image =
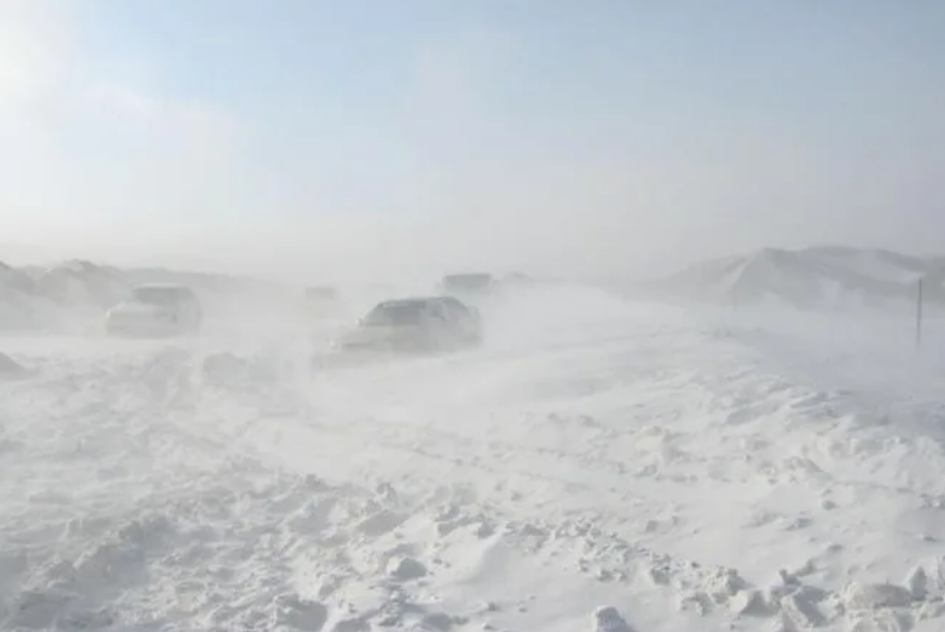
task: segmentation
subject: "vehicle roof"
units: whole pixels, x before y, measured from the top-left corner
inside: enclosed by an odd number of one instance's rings
[[[457,298],[450,295],[431,295],[429,296],[419,296],[394,299],[387,299],[377,304],[380,305],[391,305],[396,304],[441,302],[446,301],[463,303]]]
[[[466,303],[454,296],[450,295],[444,295],[442,296],[437,296],[434,300],[442,302],[448,302],[458,304],[462,306],[466,307]]]
[[[150,283],[144,283],[135,285],[133,289],[175,289],[192,290],[189,286],[180,283],[168,282],[152,282]]]
[[[491,279],[493,275],[487,272],[467,272],[465,273],[453,273],[444,275],[443,279],[446,280],[473,279],[471,278],[482,279]]]
[[[436,302],[440,297],[424,296],[418,296],[416,297],[409,297],[393,299],[386,299],[376,304],[379,306],[384,306]]]

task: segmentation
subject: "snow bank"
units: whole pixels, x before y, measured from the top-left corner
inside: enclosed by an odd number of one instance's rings
[[[783,307],[846,309],[887,308],[915,302],[918,280],[923,279],[926,285],[927,299],[941,308],[945,303],[941,258],[914,257],[886,251],[835,247],[821,247],[794,251],[766,248],[746,256],[729,258],[700,263],[670,277],[652,282],[636,289],[637,293],[675,300],[692,300],[714,302],[736,307],[767,302],[779,303]]]
[[[26,371],[26,369],[6,354],[0,353],[0,379],[7,377],[17,377],[23,375]]]
[[[304,317],[292,303],[298,291],[278,284],[221,275],[169,271],[161,269],[121,269],[80,260],[70,260],[50,266],[30,266],[16,268],[0,263],[0,332],[26,332],[72,334],[100,334],[106,311],[127,296],[133,286],[144,283],[163,282],[182,283],[194,289],[205,304],[211,319],[240,321],[254,325],[265,319],[283,326],[285,318],[273,318],[274,314]]]

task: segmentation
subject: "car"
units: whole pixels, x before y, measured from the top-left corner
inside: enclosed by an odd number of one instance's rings
[[[336,346],[344,350],[436,351],[453,349],[480,344],[482,337],[481,317],[478,311],[453,297],[445,296],[433,296],[387,300],[379,303],[358,321],[358,325],[354,330],[343,336]]]
[[[125,299],[110,309],[106,315],[106,330],[111,335],[160,335],[191,334],[199,332],[203,318],[202,308],[198,298],[192,289],[183,285],[167,283],[159,284],[144,284],[134,287]]]
[[[456,274],[449,274],[443,277],[439,284],[439,290],[444,293],[452,295],[461,294],[477,294],[489,291],[492,287],[494,283],[493,275],[487,273],[460,273]]]

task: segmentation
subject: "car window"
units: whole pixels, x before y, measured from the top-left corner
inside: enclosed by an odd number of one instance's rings
[[[447,297],[444,301],[451,313],[452,317],[459,320],[469,318],[472,314],[472,313],[469,307],[460,301],[451,297]]]
[[[402,325],[409,325],[418,323],[424,310],[425,304],[421,302],[418,301],[414,302],[386,303],[378,305],[364,318],[363,323],[369,326]]]
[[[460,289],[481,289],[485,288],[491,284],[492,278],[490,274],[455,274],[453,275],[448,275],[443,278],[443,283],[445,287]]]
[[[457,300],[453,298],[447,298],[446,301],[452,310],[458,315],[467,315],[469,311],[466,305]]]
[[[446,300],[441,300],[437,302],[438,309],[445,319],[454,320],[459,318],[461,314],[458,311],[452,301]]]
[[[441,305],[435,301],[430,301],[425,303],[422,311],[425,318],[432,320],[441,320],[447,317]]]

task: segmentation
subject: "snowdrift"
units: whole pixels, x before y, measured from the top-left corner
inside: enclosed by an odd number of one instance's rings
[[[838,247],[815,247],[796,251],[768,248],[746,255],[702,262],[676,274],[633,288],[636,292],[664,300],[707,302],[734,306],[769,303],[784,304],[803,309],[904,307],[915,303],[919,280],[923,281],[924,298],[933,306],[945,307],[945,266],[941,257],[916,257],[883,250]]]
[[[121,300],[136,285],[143,283],[181,283],[192,287],[211,309],[226,310],[238,305],[242,312],[249,311],[253,305],[267,305],[277,301],[285,301],[294,296],[292,289],[279,284],[247,278],[223,275],[173,271],[159,268],[123,269],[82,260],[70,260],[48,266],[26,266],[18,268],[0,262],[0,332],[88,333],[99,330],[106,310]]]

